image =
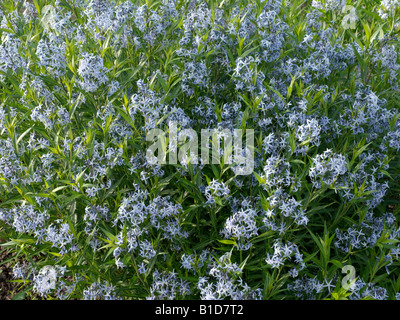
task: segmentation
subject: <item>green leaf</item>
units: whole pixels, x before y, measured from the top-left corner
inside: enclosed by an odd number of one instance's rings
[[[123,118],[130,126],[136,130],[136,128],[134,122],[130,116],[124,111],[120,108],[118,107],[114,107]]]
[[[120,179],[109,188],[102,199],[102,202],[104,202],[104,200],[108,198],[115,190],[123,180],[124,179],[126,175],[123,175]]]
[[[18,293],[14,296],[13,296],[12,300],[24,300],[26,297],[26,293],[24,292],[20,292],[22,293]]]
[[[229,245],[233,245],[235,246],[237,245],[236,241],[232,240],[218,240],[218,242]]]
[[[336,260],[330,260],[329,262],[341,269],[343,268],[343,265],[340,261]]]

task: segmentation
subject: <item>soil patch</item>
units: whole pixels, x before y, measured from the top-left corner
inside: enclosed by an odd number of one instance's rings
[[[5,250],[0,246],[0,300],[11,300],[15,295],[18,291],[18,283],[9,282],[13,279],[13,274],[11,264],[11,262],[3,263],[5,261],[11,258],[12,254],[7,250]]]

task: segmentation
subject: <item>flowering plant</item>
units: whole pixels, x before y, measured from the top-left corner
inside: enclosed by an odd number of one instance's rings
[[[400,1],[358,0],[348,12],[346,0],[254,0],[5,0],[0,3],[0,234],[3,248],[14,253],[14,277],[24,298],[36,295],[51,299],[400,299],[399,243],[400,237],[400,124],[399,95]],[[229,148],[229,144],[220,144],[217,162],[203,161],[197,157],[205,147],[240,136],[250,144],[233,148],[235,158],[251,159],[251,171],[241,171],[221,157]],[[158,135],[158,154],[148,158],[149,145],[148,132],[168,133],[174,122],[176,135]],[[342,269],[349,264],[356,270],[352,285],[347,287]],[[160,162],[161,148],[169,158],[179,149],[179,162]],[[194,144],[200,131],[213,129],[216,135]],[[342,23],[350,13],[353,28]]]

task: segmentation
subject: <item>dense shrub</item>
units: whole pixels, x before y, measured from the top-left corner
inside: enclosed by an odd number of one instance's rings
[[[166,0],[162,1],[106,0],[5,0],[0,3],[0,236],[6,249],[15,252],[14,276],[28,296],[33,292],[47,298],[72,299],[343,299],[397,299],[400,295],[399,253],[399,192],[400,166],[399,59],[400,1],[360,0],[346,8],[346,1],[328,1]],[[254,149],[239,149],[239,154],[255,153],[252,173],[240,174],[232,164],[205,164],[191,149],[184,162],[164,163],[148,159],[146,133],[156,128],[169,134],[173,122],[180,138],[190,130],[212,129],[220,133],[254,129]],[[344,265],[354,266],[356,281],[350,288],[345,285]]]

